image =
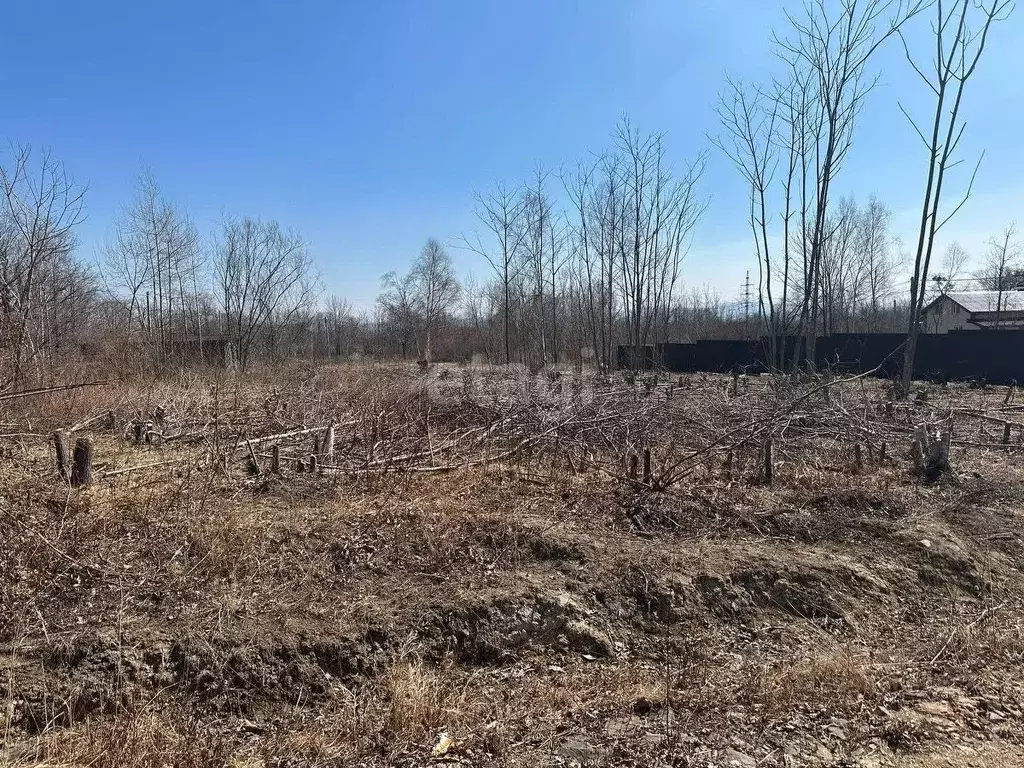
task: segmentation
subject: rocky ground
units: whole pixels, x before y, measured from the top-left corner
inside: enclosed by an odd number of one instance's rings
[[[250,474],[240,470],[210,471],[192,460],[204,447],[134,446],[117,432],[95,437],[109,468],[163,462],[159,467],[101,478],[83,490],[54,481],[47,441],[10,437],[0,489],[0,761],[3,765],[262,766],[396,765],[619,766],[1024,766],[1022,651],[1024,450],[972,432],[953,442],[953,470],[931,485],[920,482],[902,444],[853,466],[826,436],[803,453],[781,451],[771,485],[739,461],[727,472],[716,462],[666,488],[634,483],[597,464],[511,459],[441,471]],[[919,414],[955,397],[959,408],[1005,409],[1004,393],[936,389]],[[684,408],[676,394],[658,408]]]

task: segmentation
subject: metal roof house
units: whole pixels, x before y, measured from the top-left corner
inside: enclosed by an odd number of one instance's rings
[[[954,330],[1003,329],[1024,329],[1024,291],[1016,290],[1001,291],[985,291],[953,292],[938,296],[923,309],[924,333],[947,333]]]

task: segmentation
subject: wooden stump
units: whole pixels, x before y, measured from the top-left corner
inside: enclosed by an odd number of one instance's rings
[[[643,455],[643,483],[649,485],[652,479],[651,460],[651,452],[649,447],[645,447]]]
[[[80,487],[90,484],[92,477],[93,445],[89,438],[82,437],[76,440],[71,473],[71,483],[73,487]]]
[[[336,427],[334,422],[332,421],[327,429],[323,449],[323,454],[325,461],[329,464],[333,464],[334,452],[334,447],[336,436]]]
[[[1006,444],[1010,443],[1011,437],[1011,433],[1012,425],[1008,422],[1004,422],[1004,428],[1002,438],[1002,443]]]
[[[280,474],[280,447],[276,444],[272,446],[271,453],[271,461],[270,470],[272,474]]]
[[[68,433],[62,430],[58,430],[53,433],[53,441],[55,452],[55,463],[58,474],[63,480],[68,481],[70,474],[69,449],[69,438]]]
[[[629,475],[630,479],[635,481],[637,479],[639,459],[637,455],[631,453],[629,457]]]
[[[134,430],[135,444],[141,446],[146,438],[146,434],[145,423],[140,420],[134,423]]]
[[[919,425],[915,431],[915,439],[912,445],[912,455],[916,471],[923,476],[927,482],[934,482],[943,474],[950,470],[949,457],[953,424],[951,419],[942,431],[938,439],[932,440],[925,425]]]
[[[769,436],[765,444],[763,457],[764,461],[764,480],[766,484],[771,485],[774,479],[774,462],[773,437]]]

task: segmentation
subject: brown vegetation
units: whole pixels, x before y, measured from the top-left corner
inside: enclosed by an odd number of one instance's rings
[[[1003,756],[1007,765],[1019,754],[1022,639],[1020,411],[1001,390],[930,386],[909,402],[894,403],[883,383],[870,379],[542,374],[473,367],[410,368],[367,365],[293,369],[70,389],[4,401],[0,495],[0,763],[7,765],[213,766],[330,765],[927,765],[948,755]],[[948,469],[917,473],[910,450],[917,426],[943,431],[953,422]],[[93,446],[91,481],[75,488],[54,454],[58,429]]]

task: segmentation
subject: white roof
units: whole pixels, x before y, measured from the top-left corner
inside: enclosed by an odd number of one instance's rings
[[[982,312],[1013,312],[1024,311],[1024,291],[1016,290],[1009,290],[1001,292],[992,291],[949,292],[946,296],[971,313]]]

